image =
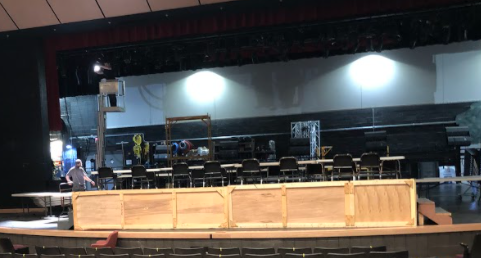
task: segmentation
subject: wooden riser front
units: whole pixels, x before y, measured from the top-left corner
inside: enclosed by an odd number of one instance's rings
[[[414,180],[371,180],[373,181],[297,183],[233,186],[214,188],[166,189],[150,190],[134,190],[79,192],[73,193],[74,221],[76,230],[114,229],[206,229],[229,228],[318,228],[373,227],[395,227],[416,226],[416,188]]]

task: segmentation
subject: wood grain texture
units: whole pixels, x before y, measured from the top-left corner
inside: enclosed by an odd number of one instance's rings
[[[76,224],[85,230],[90,229],[121,229],[121,202],[118,194],[114,195],[89,196],[81,197],[75,199],[76,205]]]
[[[135,195],[123,194],[124,204],[125,229],[132,228],[152,229],[173,228],[172,217],[173,219],[172,210],[171,194],[153,194]]]
[[[411,220],[411,199],[409,186],[403,185],[373,185],[371,186],[367,185],[359,186],[355,185],[354,189],[355,215],[355,222],[357,226],[359,222],[376,222],[380,223],[385,222],[405,222],[405,224]]]
[[[221,228],[224,223],[225,225],[224,206],[224,198],[215,190],[211,192],[195,193],[196,192],[187,193],[177,193],[177,228]]]
[[[344,223],[344,208],[345,200],[343,187],[319,187],[317,188],[287,188],[287,219],[288,225],[295,223],[315,224],[324,223],[328,226],[333,223]]]
[[[371,227],[416,226],[416,205],[415,180],[371,180],[373,181],[296,183],[238,186],[232,186],[220,188],[208,188],[106,191],[77,193],[73,196],[75,224],[77,230],[109,229],[177,229],[244,228],[313,228],[340,227]]]
[[[235,190],[231,193],[232,197],[232,218],[238,227],[242,227],[246,228],[251,227],[266,228],[275,225],[282,225],[282,209],[281,190],[279,186],[277,189],[237,190]]]

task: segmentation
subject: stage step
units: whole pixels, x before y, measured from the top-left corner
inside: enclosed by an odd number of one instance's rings
[[[424,198],[418,198],[418,225],[424,225],[424,221],[425,217],[431,220],[439,225],[452,225],[452,214],[440,207],[436,207],[434,202],[428,199]]]

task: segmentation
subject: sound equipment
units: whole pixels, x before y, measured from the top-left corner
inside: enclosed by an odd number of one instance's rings
[[[310,139],[308,138],[291,138],[290,141],[290,146],[310,146]]]
[[[446,127],[446,133],[448,137],[455,136],[468,136],[470,135],[469,128],[466,126],[457,126],[455,127]]]
[[[364,133],[366,141],[366,142],[377,141],[386,141],[387,136],[386,131],[374,131],[372,132],[366,132]]]
[[[386,139],[387,139],[387,135],[386,131],[375,131],[371,132],[366,132],[364,133],[365,137],[365,143],[366,151],[370,151],[379,152],[386,151],[388,146]]]
[[[310,147],[309,145],[307,146],[293,146],[289,147],[289,155],[294,156],[309,156],[310,154]]]
[[[459,126],[455,127],[446,127],[446,132],[448,145],[451,146],[470,146],[471,144],[471,139],[469,129],[467,126]]]

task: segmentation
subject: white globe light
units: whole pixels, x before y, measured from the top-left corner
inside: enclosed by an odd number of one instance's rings
[[[394,76],[395,68],[394,61],[379,55],[370,55],[361,58],[352,63],[350,67],[350,75],[353,80],[362,87],[367,89],[371,88],[375,88],[379,87],[384,86],[390,82]]]

